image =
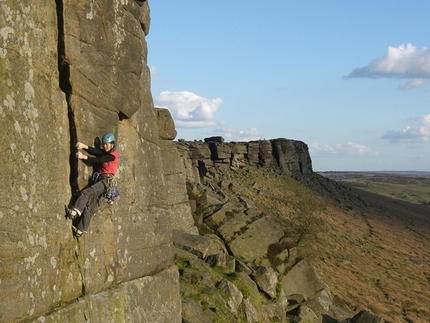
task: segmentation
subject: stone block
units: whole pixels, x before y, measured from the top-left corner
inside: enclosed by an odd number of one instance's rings
[[[196,255],[200,258],[205,258],[211,244],[211,240],[207,237],[202,236],[178,231],[173,229],[173,242],[175,246],[180,247],[189,252]]]
[[[326,285],[321,279],[307,259],[303,259],[290,269],[287,273],[282,279],[282,287],[287,296],[295,294],[301,294],[306,298],[304,299],[309,299],[313,296],[318,292],[326,288]]]
[[[218,284],[217,288],[218,288],[222,290],[226,293],[228,298],[227,301],[228,306],[229,306],[233,313],[237,313],[239,307],[242,302],[243,298],[243,294],[241,292],[234,284],[229,281],[225,279],[224,279]]]
[[[258,258],[266,256],[270,245],[279,241],[284,235],[284,230],[277,222],[270,217],[263,217],[251,223],[247,226],[247,230],[242,233],[228,244],[230,250],[235,257],[250,262]],[[270,231],[270,235],[266,233]],[[254,242],[258,241],[258,243]]]
[[[155,111],[157,114],[157,121],[159,138],[163,140],[174,140],[177,134],[177,131],[176,131],[174,122],[170,112],[168,109],[160,108],[156,108]]]
[[[205,316],[201,307],[198,303],[191,299],[186,299],[182,301],[182,323],[211,323],[211,320],[209,319]]]
[[[276,290],[278,282],[278,280],[276,274],[273,269],[269,267],[259,266],[255,268],[254,267],[254,272],[252,275],[253,280],[254,280],[260,289],[261,290],[265,293],[273,300],[276,296]]]

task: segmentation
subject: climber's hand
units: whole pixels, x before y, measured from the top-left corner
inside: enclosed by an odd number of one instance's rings
[[[79,142],[77,142],[76,145],[76,147],[78,150],[83,149],[88,149],[88,146],[83,143]]]
[[[88,157],[82,153],[81,152],[77,152],[76,154],[76,158],[81,159],[87,159]]]

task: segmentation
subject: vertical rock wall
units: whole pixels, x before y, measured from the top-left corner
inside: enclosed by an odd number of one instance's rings
[[[65,94],[60,90],[57,51],[57,15],[55,3],[44,1],[30,3],[1,0],[0,6],[0,101],[1,163],[2,167],[0,215],[1,265],[0,322],[9,322],[46,312],[55,304],[73,299],[83,289],[79,286],[80,276],[77,262],[73,261],[74,245],[70,227],[64,220],[64,205],[70,198],[69,176],[70,172],[69,155],[70,139]]]
[[[162,132],[173,132],[167,125],[159,132],[158,112],[153,109],[145,38],[149,30],[149,8],[146,1],[114,0],[101,3],[96,1],[39,1],[35,3],[0,0],[0,127],[3,153],[0,158],[4,169],[1,184],[1,192],[4,198],[0,206],[1,271],[0,322],[38,321],[49,322],[181,322],[178,273],[173,264],[172,227],[196,233],[186,196],[185,180],[177,163],[171,135],[166,137]],[[72,236],[70,220],[65,219],[64,209],[78,189],[83,189],[93,170],[74,157],[76,141],[93,145],[97,138],[107,131],[115,133],[120,159],[118,179],[121,198],[114,206],[101,205],[94,214],[89,233],[78,240]]]

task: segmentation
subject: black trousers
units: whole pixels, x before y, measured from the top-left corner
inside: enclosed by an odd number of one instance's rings
[[[93,211],[99,198],[100,198],[103,193],[105,193],[107,186],[107,178],[106,178],[88,187],[81,191],[80,195],[74,204],[73,208],[78,209],[82,214],[73,221],[73,225],[78,229],[83,232],[87,232],[89,227]]]

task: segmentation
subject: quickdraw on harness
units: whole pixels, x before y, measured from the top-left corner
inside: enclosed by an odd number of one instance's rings
[[[100,199],[104,202],[110,205],[111,205],[116,201],[119,199],[119,191],[117,187],[117,181],[112,175],[104,176],[97,172],[93,174],[92,179],[92,183],[96,183],[102,180],[106,179],[106,187],[105,192],[101,195]]]

